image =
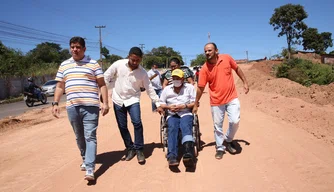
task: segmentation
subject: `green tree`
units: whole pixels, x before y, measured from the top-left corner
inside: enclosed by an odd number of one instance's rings
[[[70,51],[67,49],[62,49],[59,54],[60,54],[60,60],[63,61],[64,61],[70,58],[71,56]]]
[[[330,52],[329,53],[329,54],[334,55],[334,50]]]
[[[157,56],[145,56],[145,60],[144,65],[145,68],[149,69],[151,68],[153,64],[160,64],[164,63],[162,58]]]
[[[0,40],[0,64],[1,62],[0,69],[0,75],[1,77],[10,76],[21,76],[29,67],[23,54],[21,51],[16,50],[6,47]]]
[[[165,62],[167,67],[168,65],[169,67],[169,61],[172,57],[176,57],[180,59],[181,63],[182,66],[183,64],[183,59],[180,53],[180,52],[174,50],[173,48],[164,46],[161,46],[157,48],[154,48],[150,51],[146,53],[146,56],[156,56],[161,58],[164,64]]]
[[[317,53],[324,53],[327,49],[328,47],[332,47],[333,45],[331,35],[333,35],[329,32],[324,32],[320,34],[318,33],[318,29],[314,28],[309,28],[305,30],[302,35],[303,39],[303,43],[302,44],[304,48],[304,50],[313,50]]]
[[[206,60],[205,54],[200,54],[196,56],[196,59],[192,60],[191,61],[191,65],[189,66],[200,66],[204,64]]]
[[[298,4],[297,5],[291,4],[287,4],[277,8],[275,8],[274,13],[270,19],[270,25],[274,26],[274,31],[279,29],[281,30],[278,35],[278,37],[284,36],[285,34],[287,40],[289,55],[289,60],[291,56],[291,46],[295,44],[300,44],[299,40],[302,35],[303,31],[307,28],[307,26],[303,21],[304,19],[308,17],[307,13],[305,12],[304,7]]]
[[[101,52],[102,55],[106,58],[108,58],[109,54],[109,50],[105,47],[102,47]]]
[[[44,42],[44,43],[39,44],[32,50],[28,52],[28,56],[32,57],[33,61],[37,62],[39,61],[47,63],[55,62],[58,63],[62,62],[61,59],[60,54],[61,48],[59,44],[52,43],[48,42]]]
[[[291,47],[290,50],[291,48],[290,53],[288,49],[283,47],[282,49],[281,56],[285,58],[286,59],[288,59],[290,54],[295,54],[297,52],[296,49],[297,48]]]
[[[328,32],[324,32],[320,34],[322,35],[321,36],[323,41],[324,46],[324,50],[321,51],[325,52],[326,51],[328,47],[332,47],[333,46],[332,33]]]
[[[121,56],[113,54],[112,54],[108,56],[107,61],[112,64],[113,63],[117,61],[118,60],[123,59]]]

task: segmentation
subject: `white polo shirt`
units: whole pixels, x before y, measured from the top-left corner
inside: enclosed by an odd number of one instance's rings
[[[186,83],[184,83],[179,93],[178,94],[174,92],[174,88],[173,84],[166,86],[163,90],[160,97],[160,103],[163,104],[169,105],[188,104],[193,103],[195,100],[196,94],[194,86],[190,84]],[[168,110],[168,118],[173,115],[177,114],[181,117],[182,117],[186,115],[192,115],[192,110],[188,108],[187,108],[175,113],[174,113]]]
[[[145,88],[147,93],[151,99],[156,105],[158,108],[160,105],[159,98],[155,92],[154,88],[152,86],[146,71],[139,65],[137,69],[131,70],[128,65],[128,59],[122,59],[115,62],[105,71],[104,75],[105,81],[108,87],[113,89],[112,92],[112,101],[116,104],[120,106],[124,106],[126,107],[131,105],[135,103],[139,103],[140,99],[141,92],[140,88],[143,87]]]
[[[151,71],[150,69],[147,73],[149,77],[149,78],[155,75],[156,74],[158,75],[151,80],[152,85],[155,90],[161,90],[162,88],[161,82],[161,78],[162,78],[159,72],[159,71],[151,69]]]

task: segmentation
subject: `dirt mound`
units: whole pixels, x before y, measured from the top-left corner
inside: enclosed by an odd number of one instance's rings
[[[274,77],[273,70],[272,70],[274,66],[279,64],[281,62],[273,61],[266,61],[262,62],[254,63],[250,71],[248,71],[247,78],[250,84],[252,89],[272,93],[276,93],[285,96],[285,97],[298,98],[310,103],[322,105],[327,105],[329,104],[334,105],[334,83],[327,85],[319,85],[313,84],[312,86],[308,87],[303,86],[297,83],[285,78],[278,78]]]
[[[30,111],[27,112],[19,116],[10,116],[1,120],[0,121],[0,134],[2,134],[7,131],[10,130],[17,129],[15,128],[32,127],[30,126],[46,123],[56,119],[52,116],[50,107],[46,108],[38,109]],[[65,110],[65,106],[63,106],[59,108],[63,112],[67,110]]]
[[[332,118],[334,115],[334,83],[325,86],[315,85],[308,87],[303,86],[286,78],[275,78],[271,72],[272,67],[278,63],[266,61],[265,62],[253,63],[245,73],[250,86],[251,94],[255,94],[255,97],[251,97],[252,103],[255,103],[255,108],[280,120],[294,125],[299,128],[303,129],[318,139],[334,145],[334,132],[332,128],[334,125]]]

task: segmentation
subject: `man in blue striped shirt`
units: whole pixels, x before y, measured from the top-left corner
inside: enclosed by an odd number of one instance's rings
[[[103,116],[107,114],[109,110],[108,101],[108,94],[104,79],[103,73],[99,64],[85,55],[86,48],[84,39],[81,37],[73,37],[70,41],[70,49],[72,54],[71,58],[61,63],[55,79],[58,81],[55,92],[54,98],[52,112],[55,117],[59,118],[60,111],[58,105],[61,96],[65,90],[67,98],[66,109],[67,109],[68,117],[76,137],[77,144],[81,154],[83,161],[81,168],[82,171],[86,171],[85,178],[87,180],[95,180],[94,175],[97,143],[96,132],[98,126],[99,110]],[[104,102],[102,106],[100,106],[99,97],[99,88]]]

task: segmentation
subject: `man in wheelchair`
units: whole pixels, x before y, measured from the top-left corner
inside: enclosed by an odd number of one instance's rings
[[[185,167],[191,167],[195,166],[194,144],[193,133],[193,120],[192,107],[193,109],[196,94],[194,86],[190,84],[184,82],[184,72],[180,69],[175,69],[172,73],[173,83],[165,87],[162,92],[160,99],[161,107],[167,111],[167,119],[166,119],[168,127],[168,139],[167,144],[168,146],[167,159],[169,166],[178,166],[179,164],[177,159],[178,155],[178,140],[179,128],[181,131],[181,141],[184,148],[183,161]]]

